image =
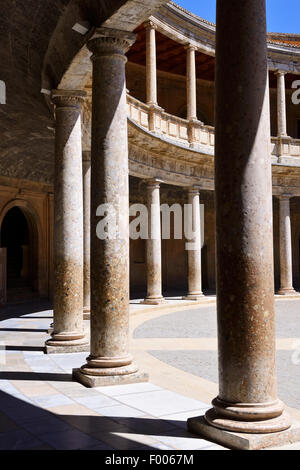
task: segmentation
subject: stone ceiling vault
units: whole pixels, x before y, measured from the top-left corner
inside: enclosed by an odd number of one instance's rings
[[[57,87],[65,71],[83,45],[84,37],[72,30],[73,25],[78,22],[88,23],[91,28],[105,24],[123,29],[126,21],[129,30],[133,30],[167,0],[84,0],[9,0],[0,0],[0,61],[1,65],[0,78],[6,85],[6,104],[0,106],[0,176],[19,178],[35,181],[51,183],[53,179],[54,139],[54,124],[52,115],[41,92],[42,88],[49,89]]]

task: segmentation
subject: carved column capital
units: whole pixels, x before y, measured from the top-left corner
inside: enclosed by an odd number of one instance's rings
[[[147,180],[146,179],[147,188],[160,188],[161,183],[164,181],[158,178],[152,178]]]
[[[289,72],[282,70],[279,69],[275,71],[274,74],[280,76],[284,76]]]
[[[293,196],[290,194],[280,194],[282,195],[278,195],[278,199],[282,201],[289,201]]]
[[[195,186],[191,186],[187,188],[187,191],[189,195],[198,195],[200,194],[200,190],[199,187]]]
[[[157,25],[151,20],[147,20],[149,21],[144,22],[144,26],[146,30],[148,29],[152,29],[157,30]]]
[[[197,51],[197,49],[196,45],[194,45],[190,43],[184,46],[187,51]]]
[[[51,97],[52,102],[57,106],[55,107],[81,107],[81,106],[86,98],[87,94],[85,91],[81,90],[52,90]]]
[[[108,56],[116,54],[119,55],[124,56],[125,61],[126,59],[125,54],[133,44],[136,39],[136,35],[130,32],[113,29],[103,27],[97,29],[93,37],[88,41],[87,46],[88,48],[93,54],[91,59],[94,60],[100,56]]]

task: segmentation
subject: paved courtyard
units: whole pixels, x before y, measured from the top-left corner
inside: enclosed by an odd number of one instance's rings
[[[191,450],[202,449],[222,449],[222,447],[186,432],[186,419],[191,416],[202,415],[217,392],[216,314],[213,299],[207,299],[202,305],[192,305],[171,299],[163,309],[152,308],[143,309],[134,303],[131,307],[131,348],[135,357],[143,369],[150,373],[150,383],[91,389],[72,381],[71,374],[72,368],[83,364],[87,353],[48,355],[43,355],[43,345],[53,316],[48,304],[23,304],[2,309],[0,319],[0,435],[0,449],[169,449]],[[300,304],[300,300],[277,300],[276,305],[277,323],[278,395],[285,401],[294,417],[300,418],[300,352]]]

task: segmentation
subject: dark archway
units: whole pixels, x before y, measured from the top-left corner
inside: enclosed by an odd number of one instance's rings
[[[6,275],[7,301],[16,301],[29,299],[38,295],[37,283],[38,275],[38,239],[37,234],[31,219],[20,207],[12,207],[8,211],[3,219],[1,227],[1,248],[6,248]]]

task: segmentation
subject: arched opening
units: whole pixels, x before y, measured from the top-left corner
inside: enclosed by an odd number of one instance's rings
[[[6,256],[6,298],[8,302],[11,302],[30,299],[38,295],[38,236],[33,222],[30,216],[20,208],[15,206],[8,210],[2,221],[1,230],[1,248],[5,248]]]

